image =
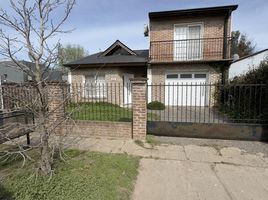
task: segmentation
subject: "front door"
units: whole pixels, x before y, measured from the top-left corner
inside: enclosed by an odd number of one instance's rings
[[[124,75],[124,104],[131,104],[132,102],[132,89],[131,85],[130,78],[134,78],[134,74],[130,74],[126,73]]]

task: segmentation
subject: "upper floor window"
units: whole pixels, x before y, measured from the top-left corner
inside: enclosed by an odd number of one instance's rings
[[[201,59],[202,55],[202,33],[203,27],[202,29],[202,24],[191,24],[187,25],[183,24],[184,25],[175,25],[174,32],[174,60],[196,60]]]

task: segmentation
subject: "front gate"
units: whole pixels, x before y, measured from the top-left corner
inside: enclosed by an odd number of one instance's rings
[[[153,135],[166,136],[196,137],[201,138],[235,139],[248,140],[266,140],[268,135],[267,130],[268,101],[267,84],[210,84],[196,84],[154,84],[148,85],[148,99],[150,99],[148,106],[148,133]]]

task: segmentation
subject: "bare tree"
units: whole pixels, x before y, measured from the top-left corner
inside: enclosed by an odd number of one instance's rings
[[[0,11],[0,54],[11,59],[16,65],[32,79],[32,86],[37,91],[33,110],[36,114],[36,118],[37,120],[35,128],[38,133],[40,133],[40,158],[39,167],[42,173],[49,176],[52,172],[51,161],[52,163],[52,153],[49,144],[50,131],[47,119],[48,113],[46,97],[47,95],[47,72],[52,65],[57,61],[58,57],[57,51],[59,47],[59,39],[52,46],[52,39],[57,39],[57,34],[70,32],[68,31],[62,30],[62,26],[69,16],[75,4],[75,0],[10,0],[10,10],[8,11],[1,8]],[[35,64],[31,68],[18,60],[20,54],[26,54],[31,62]],[[58,14],[62,14],[61,18]]]

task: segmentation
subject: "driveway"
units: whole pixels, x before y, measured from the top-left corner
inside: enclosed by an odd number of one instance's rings
[[[268,199],[268,168],[255,166],[255,167],[244,165],[236,165],[228,163],[219,163],[196,161],[161,160],[151,159],[142,159],[140,165],[140,170],[136,184],[135,190],[133,196],[133,200],[162,200],[166,199],[171,200],[197,200],[201,199],[212,200],[231,200],[229,199],[246,200],[248,199],[253,200],[264,200]]]
[[[201,146],[187,143],[192,139],[184,139],[183,145],[170,145],[166,144],[166,148],[171,148],[176,149],[178,156],[173,158],[161,159],[143,158],[140,163],[140,169],[132,199],[135,200],[161,200],[165,199],[172,200],[197,200],[201,199],[212,200],[264,200],[268,199],[268,158],[261,152],[252,154],[238,148],[234,147],[229,143],[229,147],[211,146]],[[239,141],[241,146],[243,146],[243,141]],[[162,146],[157,148],[163,148],[163,143]],[[251,142],[256,144],[259,142]],[[218,141],[218,144],[222,142]],[[207,144],[208,142],[203,142]]]

